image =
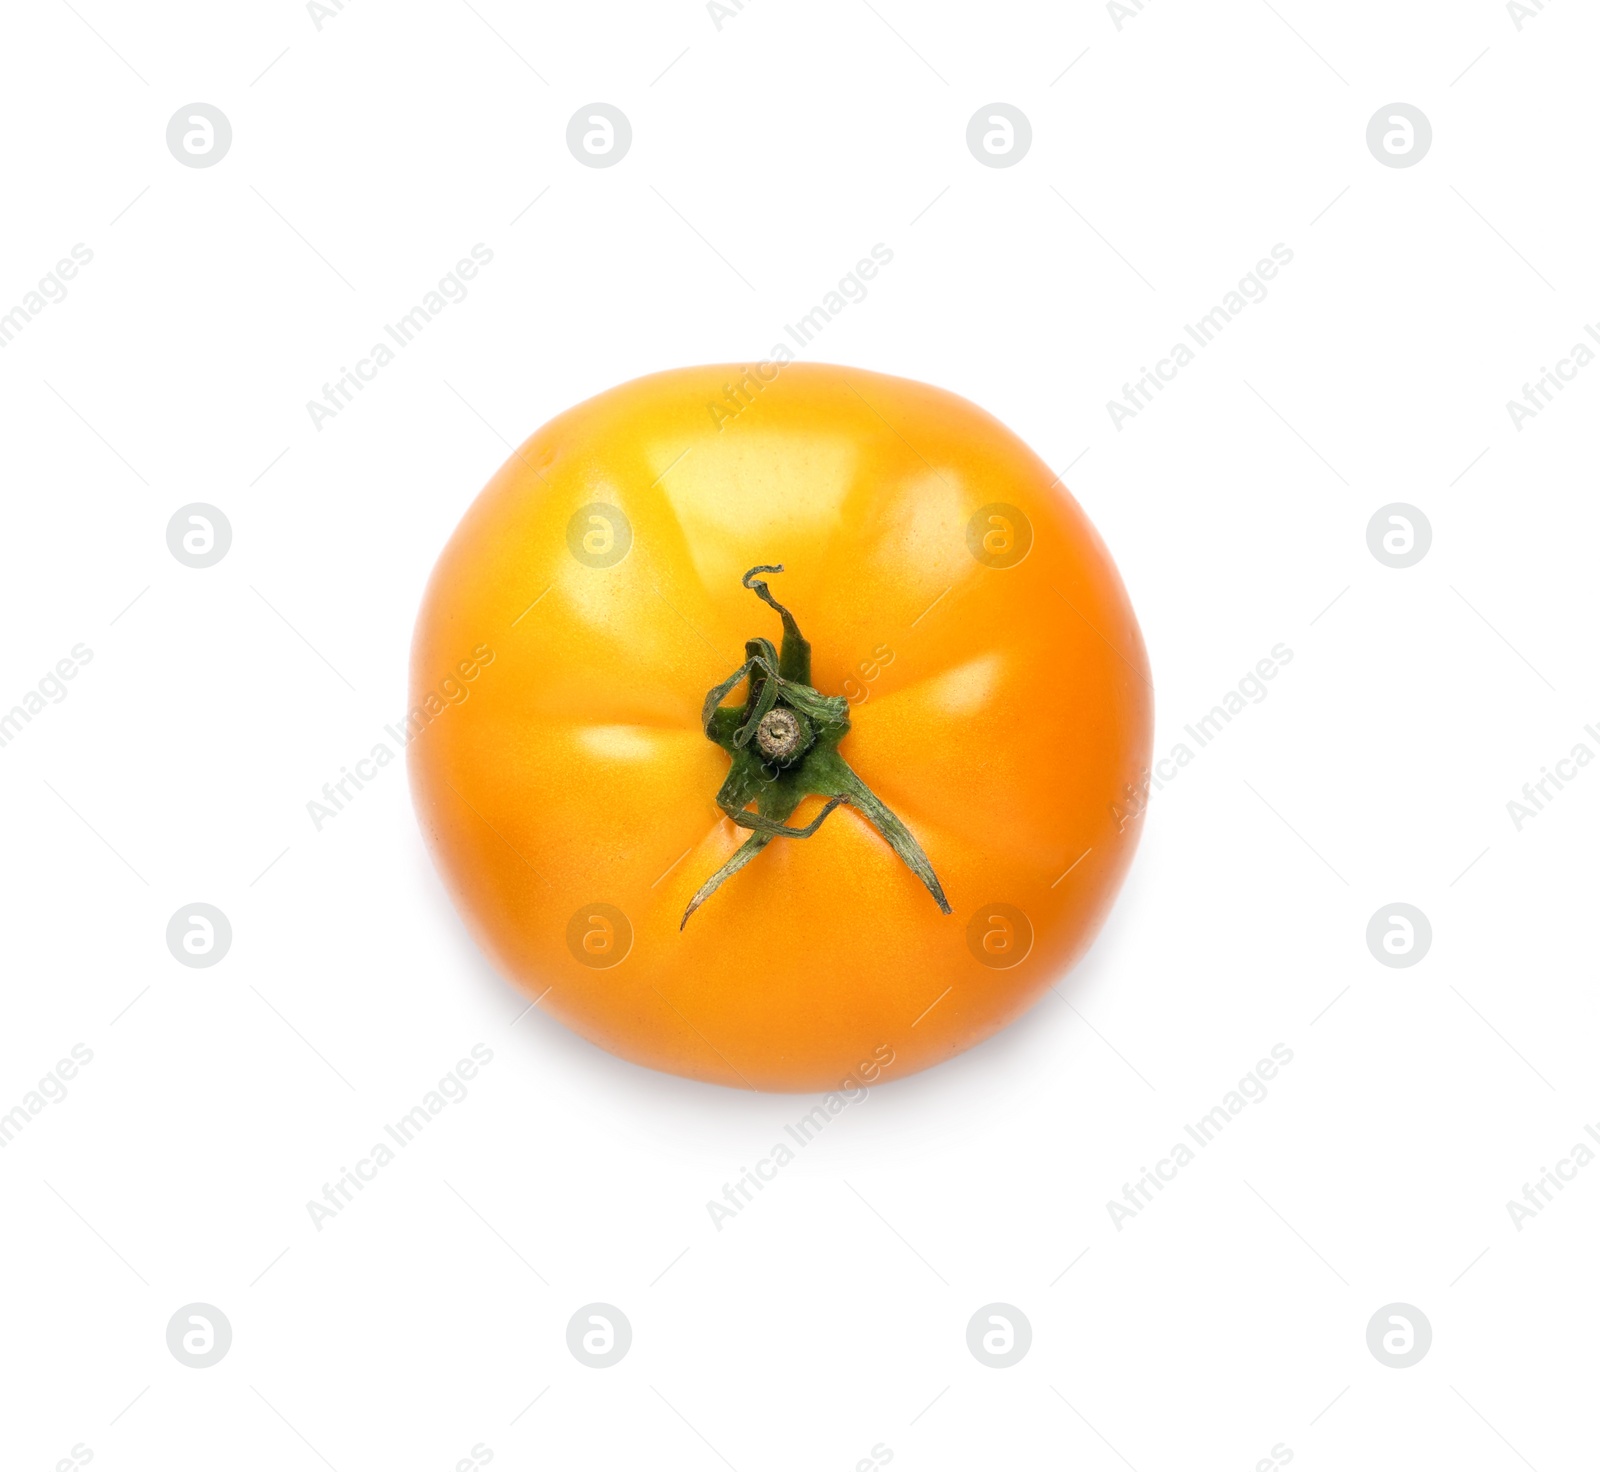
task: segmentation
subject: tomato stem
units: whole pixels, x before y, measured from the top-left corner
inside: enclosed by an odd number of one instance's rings
[[[715,797],[719,807],[734,823],[752,832],[726,863],[701,886],[686,908],[680,928],[703,902],[776,837],[803,839],[813,835],[835,808],[847,802],[862,814],[929,891],[943,913],[952,913],[933,867],[914,835],[856,775],[836,749],[851,727],[845,698],[822,695],[811,686],[811,649],[789,610],[775,600],[757,573],[783,572],[782,564],[753,566],[742,578],[743,585],[779,614],[783,627],[781,651],[764,637],[746,641],[744,664],[707,694],[702,713],[704,734],[731,755],[730,773]],[[809,795],[827,799],[819,814],[805,827],[789,826],[787,820]],[[748,682],[743,705],[723,707],[720,702],[741,682]]]

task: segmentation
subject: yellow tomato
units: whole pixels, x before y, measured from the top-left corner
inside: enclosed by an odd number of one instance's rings
[[[423,831],[461,915],[493,962],[553,1015],[605,1049],[645,1065],[723,1084],[773,1090],[817,1090],[905,1075],[968,1048],[1019,1015],[1084,952],[1104,919],[1133,854],[1151,738],[1152,694],[1140,631],[1108,551],[1048,466],[990,415],[944,390],[853,369],[795,363],[669,371],[619,386],[559,416],[528,439],[476,500],[439,559],[417,625],[412,659],[411,782]]]

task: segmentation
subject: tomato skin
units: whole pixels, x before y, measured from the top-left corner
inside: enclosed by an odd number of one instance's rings
[[[619,1056],[666,1071],[740,1087],[804,1092],[903,1076],[963,1051],[1018,1017],[1087,949],[1112,904],[1138,839],[1127,796],[1149,766],[1153,700],[1142,637],[1117,572],[1094,529],[1048,467],[992,416],[942,389],[858,370],[790,362],[732,418],[712,412],[745,369],[721,365],[665,372],[619,386],[564,413],[531,436],[473,503],[437,563],[415,628],[409,764],[417,815],[440,873],[474,938],[502,971],[568,1026]],[[749,567],[783,563],[767,580],[812,645],[813,686],[849,698],[852,726],[838,752],[921,842],[955,911],[945,916],[880,835],[847,805],[807,839],[777,838],[679,927],[688,900],[747,837],[715,805],[730,759],[700,727],[705,694],[742,664],[746,639],[782,637],[777,617],[740,584]],[[458,704],[438,698],[439,683],[481,646],[491,651]],[[808,798],[791,821],[807,823],[822,805]]]

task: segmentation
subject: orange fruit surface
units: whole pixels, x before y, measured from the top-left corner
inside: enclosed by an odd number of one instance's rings
[[[435,567],[414,632],[408,760],[416,811],[439,872],[476,942],[540,1007],[604,1049],[653,1068],[738,1087],[807,1092],[901,1077],[970,1047],[1019,1016],[1084,953],[1104,920],[1132,857],[1151,742],[1152,694],[1140,630],[1108,550],[1050,468],[992,416],[945,390],[855,369],[790,363],[674,370],[627,383],[580,404],[539,429],[490,481],[458,526]],[[851,703],[838,754],[916,837],[954,910],[949,915],[856,807],[839,806],[809,838],[776,837],[681,924],[688,901],[748,837],[715,803],[731,758],[701,727],[706,694],[744,664],[747,639],[783,639],[779,617],[740,582],[761,563],[785,567],[763,577],[812,647],[812,686]],[[810,796],[788,822],[807,824],[823,804]]]

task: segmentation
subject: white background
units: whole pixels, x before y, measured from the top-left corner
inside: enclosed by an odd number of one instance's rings
[[[0,709],[82,641],[94,659],[0,754],[0,887],[6,911],[0,1112],[81,1043],[94,1061],[0,1153],[0,1462],[24,1472],[91,1449],[97,1468],[449,1469],[480,1443],[505,1467],[848,1469],[891,1448],[896,1467],[1240,1468],[1291,1449],[1296,1468],[1575,1467],[1593,1459],[1600,1162],[1518,1231],[1505,1205],[1600,1123],[1592,893],[1600,768],[1590,767],[1517,832],[1505,805],[1600,722],[1592,649],[1598,364],[1518,432],[1504,405],[1597,323],[1593,10],[1557,0],[1519,30],[1503,4],[1153,0],[1119,28],[1102,5],[753,0],[719,27],[691,0],[532,8],[501,0],[352,0],[319,30],[301,5],[19,0],[5,10],[0,312],[82,241],[94,261],[1,351]],[[402,714],[409,630],[432,559],[508,447],[573,402],[640,373],[700,361],[754,362],[877,241],[895,260],[806,355],[931,380],[994,411],[1066,476],[1118,559],[1151,649],[1162,753],[1278,642],[1295,656],[1270,689],[1152,801],[1132,878],[1090,959],[1029,1017],[954,1063],[872,1092],[719,1233],[705,1207],[813,1101],[732,1092],[641,1071],[581,1043],[495,976],[465,936],[424,854],[398,763],[318,833],[305,807]],[[469,1094],[319,1233],[305,1206],[476,1043],[494,1052]],[[356,402],[317,430],[304,406],[479,241],[495,261]],[[1156,402],[1118,431],[1105,404],[1281,241],[1294,262]],[[1269,1092],[1120,1232],[1106,1207],[1276,1043],[1295,1054]],[[564,144],[568,118],[597,99],[627,113],[634,144],[615,168],[582,168]],[[214,969],[180,967],[163,940],[170,915],[197,900],[227,913],[234,942]],[[166,549],[168,517],[194,500],[223,508],[235,541],[215,568],[185,568]],[[982,168],[964,144],[968,118],[998,99],[1028,115],[1033,147],[1014,168]],[[1384,168],[1366,148],[1367,119],[1398,99],[1432,120],[1433,147],[1415,168]],[[164,144],[168,118],[198,100],[231,119],[233,147],[214,168],[181,168]],[[614,1369],[581,1366],[565,1346],[568,1317],[599,1300],[627,1314],[634,1346]],[[1414,968],[1381,967],[1364,943],[1369,916],[1399,900],[1427,913],[1434,942]],[[1434,530],[1426,559],[1394,571],[1368,553],[1367,520],[1395,500],[1420,507]],[[178,1364],[164,1337],[174,1310],[199,1300],[227,1315],[233,1347],[213,1369]],[[998,1371],[967,1351],[968,1318],[999,1300],[1032,1322],[1030,1354]],[[1429,1355],[1402,1371],[1368,1353],[1367,1320],[1398,1300],[1432,1322]]]

